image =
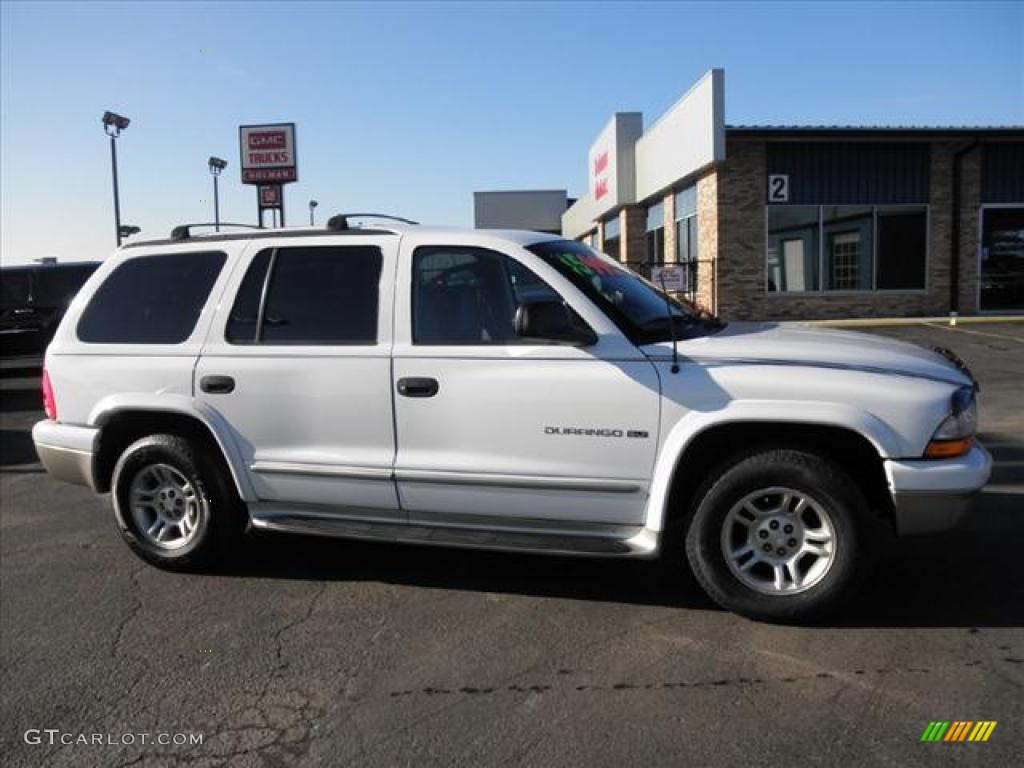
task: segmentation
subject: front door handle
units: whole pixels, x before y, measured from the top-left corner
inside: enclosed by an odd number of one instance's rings
[[[397,389],[400,394],[406,397],[415,397],[422,398],[431,397],[437,394],[439,390],[439,384],[436,379],[423,377],[400,378],[397,383]]]
[[[201,377],[200,384],[200,388],[203,392],[211,394],[222,394],[231,393],[235,387],[235,381],[232,377],[223,375],[209,375]]]

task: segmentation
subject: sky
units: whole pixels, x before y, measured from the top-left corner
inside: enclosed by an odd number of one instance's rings
[[[711,67],[724,67],[727,124],[1023,125],[1024,121],[1024,3],[822,3],[356,2],[95,2],[0,2],[0,262],[11,265],[50,255],[64,260],[103,259],[115,247],[109,145],[99,120],[106,109],[128,116],[132,123],[118,140],[122,222],[141,226],[144,236],[164,236],[176,223],[212,220],[212,184],[206,158],[215,154],[230,161],[220,187],[222,221],[256,223],[256,190],[240,183],[238,125],[295,121],[300,181],[285,187],[288,225],[308,222],[308,200],[319,200],[318,223],[335,211],[381,211],[435,224],[472,226],[472,193],[477,190],[566,188],[573,197],[585,191],[587,148],[614,111],[642,111],[649,126]]]

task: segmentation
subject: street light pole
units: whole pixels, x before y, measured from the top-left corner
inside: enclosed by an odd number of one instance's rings
[[[116,150],[116,139],[122,130],[128,127],[130,120],[115,113],[107,111],[103,115],[102,122],[105,131],[110,138],[112,170],[116,245],[120,247],[122,240],[122,230],[120,220],[119,193]]]
[[[219,201],[218,178],[221,173],[227,165],[227,161],[217,157],[211,156],[208,161],[209,171],[213,177],[214,191],[215,221],[215,228],[219,233]]]
[[[318,204],[317,200],[310,200],[309,203],[310,227],[314,226],[314,211]]]
[[[122,242],[120,221],[119,192],[117,167],[116,146],[115,135],[110,135],[110,141],[112,170],[114,211],[115,221],[116,243],[119,248]]]

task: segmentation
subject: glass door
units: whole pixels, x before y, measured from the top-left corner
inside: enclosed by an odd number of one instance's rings
[[[1011,311],[1024,309],[1024,206],[1018,207],[991,207],[982,209],[982,235],[980,261],[979,309],[983,312]]]

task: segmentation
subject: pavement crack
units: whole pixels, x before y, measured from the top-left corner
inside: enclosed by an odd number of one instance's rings
[[[143,564],[131,572],[129,576],[129,581],[131,588],[132,604],[125,616],[119,621],[115,629],[109,655],[111,659],[116,659],[120,653],[124,635],[128,627],[141,611],[143,606],[141,595],[141,587],[138,580],[141,573],[149,567]]]
[[[274,673],[276,678],[288,665],[283,659],[284,649],[284,635],[294,629],[303,625],[311,619],[318,603],[327,591],[328,583],[322,582],[310,601],[302,616],[285,624],[274,633],[276,667]]]
[[[205,756],[218,765],[227,764],[236,760],[255,757],[269,765],[301,764],[316,736],[318,724],[327,710],[313,701],[313,696],[283,679],[288,666],[285,656],[286,635],[311,620],[328,587],[328,582],[323,582],[313,594],[301,615],[281,625],[273,634],[273,668],[258,689],[247,694],[248,702],[243,699],[229,722],[219,727],[210,735]]]

